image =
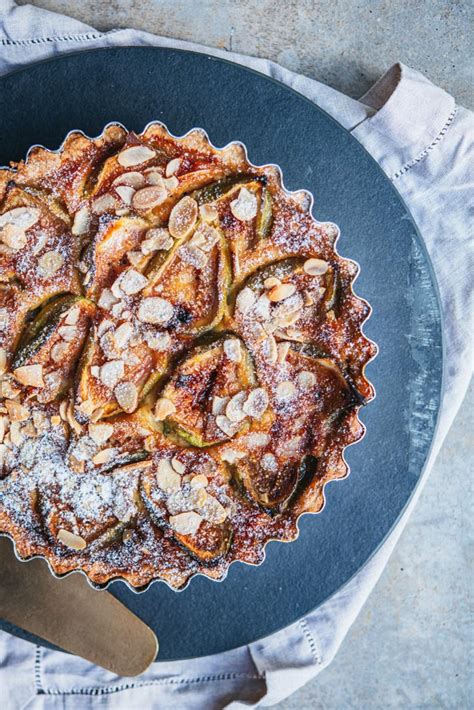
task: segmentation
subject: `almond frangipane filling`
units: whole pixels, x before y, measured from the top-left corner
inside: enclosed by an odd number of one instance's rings
[[[216,150],[199,130],[177,139],[154,123],[138,136],[112,124],[95,140],[73,132],[58,153],[35,147],[25,161],[0,171],[0,530],[14,538],[20,556],[43,555],[57,574],[81,568],[96,585],[120,576],[137,588],[159,578],[178,588],[197,572],[220,579],[234,559],[258,564],[268,539],[289,540],[296,538],[298,515],[322,509],[324,483],[347,474],[342,450],[363,435],[356,411],[374,395],[363,369],[376,350],[360,331],[370,308],[351,291],[357,267],[335,252],[336,226],[312,219],[306,193],[285,193],[276,168],[251,166],[239,144]]]

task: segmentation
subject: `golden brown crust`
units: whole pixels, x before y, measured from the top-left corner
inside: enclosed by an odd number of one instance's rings
[[[95,140],[72,132],[57,153],[34,147],[25,161],[0,171],[0,435],[0,531],[14,539],[19,557],[45,556],[56,575],[80,569],[98,586],[120,576],[137,589],[158,578],[179,589],[196,573],[220,580],[233,560],[261,563],[268,540],[292,541],[297,535],[297,516],[323,508],[325,483],[348,474],[343,449],[364,435],[357,410],[375,395],[363,371],[377,349],[360,330],[371,309],[351,289],[358,267],[336,253],[337,227],[312,219],[308,192],[286,193],[277,167],[251,165],[240,143],[214,149],[201,129],[176,139],[160,124],[152,124],[138,136],[114,124]]]

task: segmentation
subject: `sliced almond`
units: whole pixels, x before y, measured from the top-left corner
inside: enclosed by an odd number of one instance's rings
[[[184,196],[173,208],[169,218],[168,228],[172,237],[181,239],[189,235],[193,229],[196,223],[198,215],[198,206],[196,201],[192,198],[188,196]]]
[[[78,236],[87,233],[90,227],[91,217],[90,211],[88,207],[84,206],[79,209],[75,214],[72,226],[71,231],[73,235]]]
[[[159,297],[150,297],[148,298],[144,298],[139,307],[138,314],[138,318],[142,323],[159,324],[168,322],[173,316],[174,309],[171,303],[164,299]]]
[[[127,257],[131,265],[135,267],[140,267],[143,263],[143,255],[141,251],[128,251],[127,253]]]
[[[162,421],[175,412],[176,408],[172,401],[163,397],[157,400],[154,411],[155,417],[158,421]]]
[[[135,193],[135,189],[128,185],[119,185],[115,187],[115,191],[126,205],[129,206],[132,204],[132,199]]]
[[[244,420],[247,414],[242,410],[243,405],[247,398],[247,393],[243,391],[238,393],[232,397],[229,401],[226,406],[225,415],[231,421],[229,422],[238,423]]]
[[[88,429],[89,435],[98,446],[102,445],[112,436],[113,432],[113,427],[111,424],[99,423],[90,423]]]
[[[41,364],[36,364],[32,365],[28,365],[17,368],[12,372],[17,381],[26,386],[37,387],[41,388],[44,387],[43,372],[43,368]]]
[[[312,276],[318,276],[323,275],[328,271],[329,265],[326,261],[316,258],[311,258],[306,260],[303,266],[304,271],[308,274]]]
[[[199,207],[199,213],[201,218],[204,222],[209,223],[215,222],[218,218],[218,213],[217,209],[214,205],[210,204],[204,204]]]
[[[294,396],[296,392],[296,388],[294,384],[290,381],[284,381],[279,383],[276,389],[276,395],[278,400],[286,400],[290,399]]]
[[[61,253],[53,250],[47,252],[40,257],[38,261],[38,269],[41,275],[45,277],[49,277],[53,275],[63,266],[64,262],[64,258]]]
[[[80,536],[71,532],[61,528],[58,532],[57,537],[58,541],[67,547],[79,551],[84,549],[88,546],[86,540]]]
[[[4,348],[0,348],[0,375],[4,374],[7,368],[7,363],[8,359],[7,356],[7,352]]]
[[[278,355],[278,361],[281,365],[285,362],[287,355],[291,345],[289,341],[285,341],[278,343],[277,347]]]
[[[181,487],[181,476],[173,468],[169,460],[167,459],[161,459],[158,464],[156,476],[157,484],[164,492],[169,493],[179,490]]]
[[[231,421],[227,416],[223,415],[217,415],[216,418],[216,423],[218,427],[226,436],[231,437],[235,435],[240,428],[239,424]]]
[[[94,200],[92,207],[92,213],[99,215],[103,214],[107,212],[113,212],[118,206],[117,199],[112,195],[107,193]]]
[[[24,248],[27,242],[27,237],[24,230],[11,224],[7,224],[2,228],[0,230],[0,238],[9,250],[17,251]]]
[[[148,255],[159,250],[166,250],[170,249],[174,242],[167,228],[152,228],[146,232],[146,238],[140,245],[141,250],[144,255]]]
[[[179,180],[174,176],[173,176],[164,180],[164,185],[166,189],[169,193],[173,192],[179,185]]]
[[[20,422],[25,421],[29,418],[30,414],[28,409],[23,405],[13,400],[8,400],[8,398],[5,402],[5,406],[7,410],[10,421],[14,422],[16,421]]]
[[[113,335],[113,339],[116,347],[120,350],[124,349],[127,345],[133,333],[133,329],[130,323],[126,322],[120,325],[115,331]]]
[[[122,360],[111,360],[100,367],[100,379],[105,386],[113,390],[120,380],[124,375],[124,364]]]
[[[230,203],[230,209],[235,218],[241,221],[250,221],[256,217],[258,205],[256,195],[245,187],[241,188],[237,199]]]
[[[83,414],[87,417],[91,417],[94,410],[95,406],[92,400],[86,399],[77,406],[77,410]],[[97,375],[98,376],[100,372],[100,368],[97,367],[98,372]],[[93,368],[92,366],[91,372]]]
[[[63,400],[60,405],[59,409],[59,413],[63,421],[67,421],[67,416],[68,404],[69,404],[67,400]],[[37,416],[42,414],[41,412],[35,411],[33,414],[33,420],[35,424],[35,425],[38,429],[37,419]]]
[[[222,460],[232,464],[241,459],[247,456],[246,452],[234,449],[224,449],[221,454],[221,458]]]
[[[303,294],[303,298],[304,306],[310,306],[314,304],[314,300],[310,292],[308,291],[304,291]]]
[[[141,273],[133,269],[127,269],[122,275],[120,281],[120,289],[127,295],[133,295],[139,292],[148,284],[148,279]]]
[[[242,355],[241,344],[240,340],[236,338],[232,338],[224,341],[223,348],[225,353],[229,360],[239,363],[242,359]]]
[[[134,188],[135,190],[145,186],[145,178],[143,174],[139,172],[128,172],[118,176],[112,183],[113,187],[123,185],[128,186]]]
[[[77,333],[77,328],[74,326],[65,325],[58,328],[58,333],[62,339],[68,343],[72,342],[76,339]]]
[[[293,295],[296,291],[296,286],[293,284],[281,284],[273,287],[268,293],[268,298],[273,302],[279,302]]]
[[[272,276],[267,278],[264,281],[264,286],[266,289],[270,289],[276,286],[282,285],[281,284],[281,280],[276,277]]]
[[[184,463],[182,463],[176,456],[171,459],[171,464],[174,470],[181,475],[185,473],[186,467]]]
[[[133,382],[124,382],[117,385],[114,390],[115,397],[120,407],[127,413],[132,413],[137,408],[138,400],[138,390],[136,386]]]
[[[180,158],[174,158],[168,162],[165,172],[166,177],[169,177],[175,174],[178,170],[182,162]]]
[[[82,426],[77,420],[74,415],[74,406],[72,402],[68,402],[66,412],[66,419],[68,423],[71,427],[78,435],[82,435]]]
[[[111,310],[112,306],[116,304],[118,300],[113,294],[109,288],[104,288],[101,293],[98,302],[98,306],[106,310]]]
[[[273,364],[277,362],[278,353],[276,340],[273,335],[269,335],[262,343],[262,352],[265,358],[268,362]]]
[[[212,414],[215,416],[222,414],[224,414],[227,404],[230,398],[226,397],[214,396],[212,402]]]
[[[5,379],[0,382],[0,396],[6,398],[15,399],[19,394],[21,390],[13,385],[13,382],[9,379]]]
[[[165,181],[164,183],[162,168],[160,167],[154,167],[148,169],[144,171],[147,185],[154,185],[162,187],[165,187]]]
[[[143,188],[135,192],[133,196],[132,203],[133,208],[140,211],[147,211],[161,204],[166,200],[168,194],[164,185],[155,185]]]
[[[244,316],[255,304],[256,300],[256,296],[253,290],[248,287],[244,287],[239,293],[236,300],[236,307]]]
[[[168,333],[164,332],[165,333],[155,333],[157,334],[149,333],[145,333],[145,340],[148,346],[153,350],[159,352],[164,352],[170,347],[171,343],[171,339]]]
[[[79,318],[80,313],[79,308],[75,307],[69,310],[63,322],[67,325],[76,325]]]
[[[199,514],[193,511],[189,511],[170,516],[169,521],[170,527],[179,534],[186,535],[194,535],[197,531],[203,519]]]
[[[250,392],[243,405],[243,411],[253,418],[260,419],[268,408],[269,400],[268,394],[264,388],[256,388]]]
[[[116,453],[116,448],[106,448],[96,454],[92,459],[93,463],[97,465],[106,463],[110,461]]]
[[[191,487],[197,489],[201,488],[205,488],[208,484],[208,478],[203,474],[198,474],[191,479],[190,484]]]
[[[25,231],[35,225],[41,216],[41,209],[30,207],[16,207],[0,215],[0,229],[2,229],[5,225],[10,224]]]
[[[308,389],[314,386],[316,382],[316,377],[313,373],[309,371],[303,370],[298,373],[297,378],[297,382],[299,387],[304,390]]]
[[[51,350],[51,359],[57,364],[62,363],[68,351],[69,347],[68,342],[60,341],[53,346]]]
[[[260,464],[263,469],[267,471],[276,471],[278,468],[278,463],[276,457],[272,453],[268,452],[263,455],[260,461]]]
[[[199,512],[205,520],[213,524],[218,525],[223,523],[227,517],[227,511],[215,497],[211,495],[207,495],[204,504],[199,507]]]
[[[148,161],[156,155],[155,151],[143,145],[126,148],[120,152],[117,157],[117,162],[124,167],[132,167]]]

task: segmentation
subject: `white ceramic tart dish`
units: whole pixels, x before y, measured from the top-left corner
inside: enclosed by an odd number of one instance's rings
[[[231,562],[261,563],[268,540],[294,541],[300,514],[322,510],[325,484],[348,474],[343,450],[364,435],[357,411],[375,395],[363,371],[377,349],[361,330],[371,308],[351,288],[359,267],[336,252],[337,228],[333,223],[318,223],[311,215],[312,199],[307,192],[288,193],[276,165],[252,165],[241,143],[215,148],[200,128],[176,138],[160,123],[152,123],[139,135],[111,123],[97,139],[73,131],[58,151],[33,146],[25,161],[0,170],[0,459],[0,532],[13,539],[19,558],[45,557],[55,575],[81,569],[95,586],[120,578],[137,590],[158,579],[179,590],[196,573],[222,580]]]

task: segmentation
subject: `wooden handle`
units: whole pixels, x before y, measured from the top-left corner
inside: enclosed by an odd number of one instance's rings
[[[13,552],[13,545],[9,539],[0,537],[0,617],[64,649],[114,673],[125,676],[135,676],[143,672],[154,660],[158,652],[158,640],[150,628],[109,593],[92,589],[82,574],[73,574],[61,579],[54,578],[44,561],[39,559],[23,562],[18,561]]]

